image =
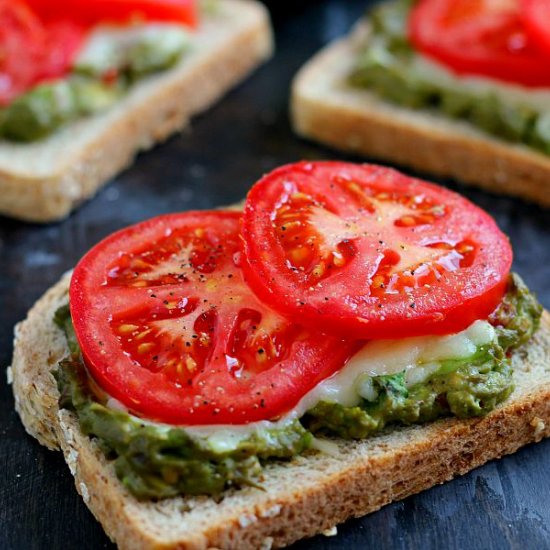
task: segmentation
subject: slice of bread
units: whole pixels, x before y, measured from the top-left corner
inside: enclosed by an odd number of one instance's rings
[[[130,164],[138,152],[149,148],[186,126],[192,116],[208,108],[230,88],[240,81],[254,68],[272,54],[273,42],[268,13],[263,5],[252,0],[218,0],[212,11],[205,14],[198,29],[193,35],[192,48],[175,68],[148,78],[134,86],[128,95],[109,111],[68,125],[47,139],[32,144],[16,144],[0,141],[0,214],[36,222],[46,222],[58,220],[68,215],[75,206],[94,195],[98,189],[112,177]]]
[[[300,135],[342,150],[397,163],[440,176],[449,176],[494,192],[518,196],[550,207],[550,157],[522,145],[513,144],[491,136],[467,123],[450,119],[433,111],[408,109],[387,102],[371,92],[349,86],[346,81],[353,67],[368,28],[361,23],[349,37],[332,43],[319,53],[300,70],[293,83],[291,108],[294,129]]]
[[[532,341],[512,356],[516,389],[510,398],[485,417],[467,420],[445,419],[426,425],[394,429],[363,441],[353,442],[336,440],[337,448],[330,455],[312,452],[287,462],[274,462],[266,466],[263,490],[248,488],[227,491],[220,500],[204,497],[180,497],[154,502],[138,502],[118,481],[111,463],[106,460],[94,442],[80,432],[76,415],[66,410],[58,411],[58,393],[51,371],[68,352],[62,332],[51,321],[55,310],[67,301],[69,279],[67,275],[37,302],[26,319],[16,327],[14,356],[11,371],[17,409],[29,433],[51,449],[61,448],[75,478],[76,488],[110,537],[123,549],[182,549],[233,548],[238,550],[280,547],[323,531],[349,518],[364,515],[387,504],[451,479],[490,460],[515,451],[520,447],[550,435],[550,314],[544,313],[540,329]]]

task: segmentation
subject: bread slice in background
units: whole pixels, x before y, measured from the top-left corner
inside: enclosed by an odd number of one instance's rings
[[[80,203],[94,195],[99,188],[120,171],[130,165],[138,152],[150,148],[187,125],[192,116],[205,110],[260,63],[272,55],[273,42],[268,13],[263,5],[253,0],[218,0],[211,11],[204,14],[198,29],[193,34],[192,46],[175,68],[151,76],[136,84],[125,98],[108,111],[67,125],[45,140],[29,144],[18,144],[0,141],[0,214],[35,222],[47,222],[63,219]]]
[[[515,451],[520,447],[550,435],[550,314],[544,313],[540,329],[531,342],[513,355],[515,390],[510,398],[485,417],[466,420],[446,419],[420,426],[397,428],[362,441],[335,440],[338,448],[331,454],[311,453],[296,457],[290,462],[271,462],[265,467],[264,491],[249,487],[225,492],[220,501],[207,497],[178,497],[155,502],[138,502],[118,481],[111,463],[106,460],[94,442],[80,432],[76,416],[67,410],[59,411],[57,404],[58,393],[51,371],[68,352],[63,334],[52,322],[54,311],[66,302],[70,275],[66,276],[37,302],[26,319],[16,327],[13,362],[11,372],[17,409],[28,432],[51,449],[61,448],[75,480],[76,488],[110,537],[123,549],[187,549],[228,548],[240,550],[279,547],[321,532],[349,518],[364,515],[387,504],[451,479],[490,460]]]
[[[385,101],[373,92],[347,85],[347,79],[354,66],[368,28],[360,24],[350,36],[329,45],[306,64],[297,75],[292,85],[291,115],[295,131],[300,135],[341,150],[396,163],[439,176],[450,177],[484,188],[489,191],[517,196],[550,207],[550,157],[523,145],[510,143],[492,136],[463,121],[456,121],[434,111],[408,109]]]

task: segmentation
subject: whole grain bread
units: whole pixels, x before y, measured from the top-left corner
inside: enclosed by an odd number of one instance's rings
[[[263,5],[252,0],[218,0],[211,12],[205,13],[198,30],[193,34],[193,46],[174,69],[149,77],[134,86],[128,95],[109,111],[78,121],[63,128],[47,139],[32,144],[17,144],[0,141],[0,214],[35,222],[48,222],[61,219],[80,203],[89,198],[112,177],[131,164],[136,154],[151,147],[187,125],[192,116],[207,109],[229,89],[240,81],[254,68],[273,53],[273,40],[267,11]]]
[[[63,334],[51,321],[55,310],[66,303],[70,273],[39,300],[15,331],[15,348],[11,373],[17,409],[28,432],[51,449],[61,448],[75,480],[77,490],[109,536],[123,549],[251,549],[280,547],[324,531],[349,518],[367,514],[387,504],[451,479],[490,460],[515,451],[520,447],[550,435],[550,314],[544,313],[540,330],[529,344],[512,356],[516,389],[510,398],[485,417],[467,420],[445,419],[427,425],[399,428],[359,442],[335,440],[337,447],[330,455],[312,452],[283,463],[275,461],[266,467],[261,490],[249,487],[225,492],[221,500],[204,497],[180,497],[154,502],[138,502],[118,481],[111,463],[105,458],[94,442],[80,432],[76,415],[66,410],[59,411],[57,404],[58,393],[51,371],[68,352]]]
[[[469,184],[476,185],[491,191],[521,197],[550,207],[550,157],[523,145],[513,144],[489,135],[466,122],[453,120],[430,110],[412,110],[389,103],[368,90],[358,89],[347,84],[347,79],[353,68],[368,29],[365,24],[359,24],[350,36],[329,45],[306,64],[295,77],[292,88],[291,113],[294,129],[300,135],[341,150],[397,163],[440,176],[455,178]]]

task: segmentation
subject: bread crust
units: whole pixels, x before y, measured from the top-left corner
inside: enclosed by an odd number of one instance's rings
[[[220,0],[214,13],[206,15],[193,39],[193,48],[174,69],[152,76],[137,84],[124,99],[107,112],[70,124],[45,140],[30,144],[12,144],[0,141],[0,214],[35,222],[49,222],[64,218],[79,204],[92,196],[111,178],[132,163],[137,153],[152,147],[187,125],[191,117],[207,109],[229,89],[239,82],[260,63],[272,56],[273,40],[267,10],[258,2],[251,0]]]
[[[407,109],[387,102],[368,91],[351,87],[345,83],[357,57],[365,28],[360,25],[350,37],[332,43],[310,60],[295,77],[292,88],[291,116],[294,129],[300,136],[318,141],[334,148],[396,163],[443,177],[452,177],[469,184],[481,187],[489,191],[521,197],[545,206],[550,206],[550,157],[525,146],[507,142],[491,136],[467,123],[450,119],[431,111]]]
[[[462,474],[490,460],[515,451],[520,447],[550,435],[550,314],[544,312],[541,328],[530,343],[512,356],[516,389],[509,399],[484,418],[464,420],[446,419],[425,425],[396,429],[359,442],[337,441],[338,450],[333,454],[309,453],[284,463],[273,462],[267,465],[262,483],[264,491],[253,488],[227,491],[219,502],[207,497],[177,497],[156,503],[136,501],[118,481],[111,463],[105,459],[94,442],[80,432],[76,416],[68,411],[59,411],[57,405],[58,394],[51,372],[58,360],[68,354],[62,333],[52,322],[53,313],[67,298],[69,279],[68,274],[39,300],[16,330],[12,374],[16,407],[28,432],[50,448],[61,448],[75,478],[76,488],[110,537],[123,549],[250,549],[280,547],[323,531],[351,517],[357,517]]]

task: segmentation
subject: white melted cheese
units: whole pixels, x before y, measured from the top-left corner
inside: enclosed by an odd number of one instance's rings
[[[190,42],[190,36],[186,29],[180,25],[172,23],[149,23],[130,26],[116,26],[102,25],[93,30],[83,48],[78,55],[75,66],[79,70],[95,74],[102,74],[111,69],[117,69],[124,65],[128,52],[138,44],[153,44],[156,50],[163,51],[167,49],[171,51],[183,48]]]
[[[321,401],[338,403],[344,406],[356,406],[360,401],[364,389],[357,382],[363,377],[386,375],[406,371],[406,380],[408,385],[422,382],[439,367],[439,361],[469,357],[475,353],[478,347],[492,343],[496,337],[494,328],[486,321],[477,321],[465,330],[454,335],[417,337],[395,340],[381,340],[368,342],[342,369],[307,393],[293,409],[277,422],[263,421],[238,426],[220,425],[193,427],[182,426],[190,435],[207,439],[214,450],[233,450],[240,442],[256,433],[263,433],[267,437],[272,429],[282,429],[291,422],[299,418]]]
[[[296,409],[300,416],[321,401],[333,402],[348,407],[358,405],[360,398],[356,382],[362,375],[375,376],[393,374],[406,371],[408,384],[412,381],[409,373],[415,372],[414,383],[423,381],[433,370],[435,362],[450,359],[467,357],[473,355],[479,346],[490,343],[495,337],[494,328],[486,321],[477,321],[466,330],[453,335],[420,337],[397,340],[383,340],[371,341],[352,357],[345,367],[321,383],[302,398]],[[425,372],[426,376],[417,376]]]
[[[520,105],[528,105],[543,113],[550,112],[550,88],[529,88],[518,84],[510,83],[482,76],[458,76],[443,65],[418,53],[414,57],[412,64],[415,74],[419,77],[451,89],[458,92],[463,91],[478,95],[493,95],[505,102]]]

